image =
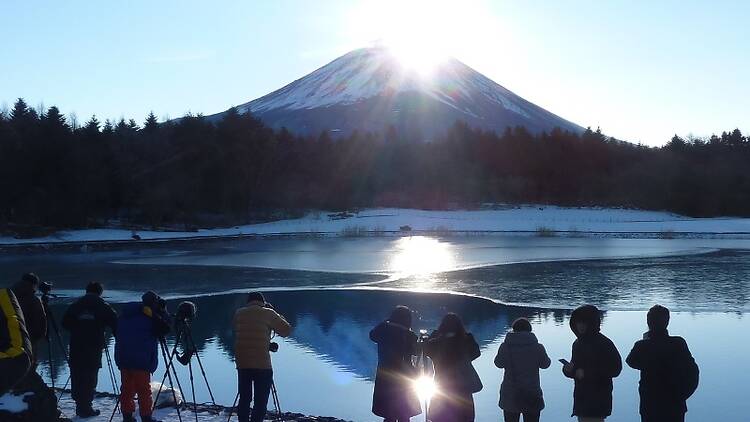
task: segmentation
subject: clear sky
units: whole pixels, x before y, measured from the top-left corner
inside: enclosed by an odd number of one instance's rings
[[[606,134],[630,141],[661,145],[674,134],[704,136],[738,127],[750,132],[750,1],[647,1],[549,0],[428,2],[351,0],[153,1],[99,2],[94,1],[2,1],[0,12],[0,102],[11,106],[16,97],[23,97],[31,104],[58,105],[64,113],[75,112],[82,122],[95,113],[100,119],[125,117],[140,120],[152,109],[159,117],[178,117],[189,111],[210,114],[255,99],[306,74],[354,48],[371,45],[376,40],[388,39],[450,54],[523,97],[582,126],[600,126]]]

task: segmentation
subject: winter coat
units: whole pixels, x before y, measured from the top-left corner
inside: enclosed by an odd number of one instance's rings
[[[370,339],[378,345],[378,360],[373,397],[372,412],[376,415],[387,419],[408,418],[421,414],[420,403],[412,383],[416,376],[416,370],[412,363],[412,357],[417,354],[417,335],[407,327],[386,321],[376,326],[370,333]]]
[[[169,318],[164,311],[154,309],[139,303],[125,306],[117,322],[115,353],[115,361],[119,369],[141,370],[153,373],[158,368],[159,340],[170,331]]]
[[[669,336],[667,331],[660,332],[650,332],[645,335],[643,340],[636,342],[626,361],[629,366],[642,372],[639,386],[640,400],[640,414],[657,420],[683,415],[687,412],[686,400],[692,395],[697,388],[699,380],[699,369],[692,356],[684,339],[676,336]]]
[[[499,405],[503,410],[515,413],[540,411],[544,408],[543,393],[540,385],[539,370],[548,368],[551,362],[543,345],[539,343],[535,335],[531,332],[519,331],[521,332],[509,332],[500,346],[494,362],[497,367],[504,369],[504,375],[500,390],[500,400]],[[538,396],[540,407],[533,409],[524,408],[520,395],[525,392],[534,393]]]
[[[613,378],[617,377],[622,369],[622,362],[620,354],[611,340],[599,332],[600,326],[600,316],[591,314],[577,314],[578,309],[571,314],[570,324],[571,328],[575,327],[579,319],[587,323],[589,327],[588,332],[578,337],[573,344],[571,363],[573,371],[563,371],[564,375],[575,380],[574,393],[573,416],[602,418],[611,415],[612,407]],[[582,369],[584,374],[582,379],[576,378],[577,369]]]
[[[47,332],[47,322],[45,310],[40,298],[36,296],[35,292],[27,282],[21,281],[12,286],[12,290],[16,297],[23,313],[26,326],[32,346],[37,346],[39,340],[46,338]]]
[[[0,289],[0,371],[3,375],[0,379],[0,395],[2,395],[24,376],[31,364],[32,348],[21,308],[13,293],[10,289]]]
[[[242,369],[271,369],[272,367],[269,348],[272,330],[282,337],[291,335],[292,327],[284,318],[273,309],[266,306],[260,301],[251,301],[246,306],[239,309],[235,312],[233,323],[235,338],[235,353],[236,367]]]
[[[472,391],[466,391],[466,365],[480,356],[479,346],[472,335],[468,333],[462,336],[447,336],[435,331],[430,337],[424,347],[425,354],[433,360],[435,375],[434,379],[440,394],[433,397],[428,410],[428,420],[435,422],[467,422],[474,421],[475,413]]]
[[[101,368],[102,351],[105,346],[105,328],[109,327],[114,334],[117,324],[117,314],[98,294],[88,293],[69,306],[62,319],[62,326],[70,332],[69,362],[71,367],[82,368]]]

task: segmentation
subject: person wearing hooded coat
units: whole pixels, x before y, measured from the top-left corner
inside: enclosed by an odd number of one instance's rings
[[[539,343],[536,337],[532,332],[532,326],[526,318],[519,318],[512,323],[512,331],[507,333],[503,342],[500,346],[494,362],[498,368],[504,369],[504,377],[501,385],[499,407],[504,410],[504,422],[518,422],[522,413],[524,422],[538,422],[540,418],[540,413],[544,406],[543,394],[540,384],[539,369],[547,369],[552,364],[543,345]]]
[[[670,317],[668,308],[656,305],[648,311],[647,320],[649,331],[645,333],[642,340],[636,342],[626,361],[629,366],[642,372],[639,386],[640,402],[640,412],[643,422],[684,422],[687,409],[686,401],[697,389],[699,381],[699,370],[684,338],[676,336],[670,336],[667,329]]]
[[[170,324],[165,302],[155,292],[149,291],[142,296],[142,302],[127,305],[122,310],[117,323],[115,350],[115,361],[121,373],[121,387],[120,402],[124,422],[136,422],[133,414],[135,410],[134,397],[138,396],[139,411],[142,422],[156,422],[152,417],[153,400],[151,395],[150,380],[151,374],[155,372],[158,366],[159,346],[160,339],[170,331]]]
[[[99,282],[91,282],[86,287],[86,294],[68,307],[62,319],[62,326],[70,332],[69,361],[71,385],[71,395],[76,404],[76,415],[85,418],[99,415],[99,411],[92,408],[92,404],[97,384],[99,370],[101,366],[102,352],[105,346],[105,330],[108,326],[114,334],[117,322],[117,313],[102,299],[103,287]]]
[[[472,334],[467,332],[460,318],[455,314],[449,313],[443,319],[437,330],[431,334],[423,347],[425,355],[432,359],[434,365],[435,379],[437,393],[431,400],[428,411],[427,420],[434,422],[473,422],[475,418],[475,411],[473,397],[473,393],[479,392],[482,388],[481,381],[471,362],[480,356],[480,348]]]
[[[370,339],[378,345],[378,359],[373,396],[372,413],[383,418],[385,422],[408,422],[411,417],[421,414],[421,406],[412,382],[416,377],[416,369],[412,362],[412,357],[417,354],[417,335],[411,330],[412,318],[410,308],[403,306],[398,306],[392,312],[389,318],[379,324],[369,332]]]
[[[601,316],[599,309],[592,305],[584,305],[574,310],[571,315],[569,324],[571,329],[577,337],[572,346],[572,354],[571,361],[563,365],[563,374],[567,377],[574,379],[574,399],[572,415],[578,417],[579,421],[602,421],[611,414],[613,385],[612,379],[618,376],[622,369],[622,359],[614,343],[600,332]]]

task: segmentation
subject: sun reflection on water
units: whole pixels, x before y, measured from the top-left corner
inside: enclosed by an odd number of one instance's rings
[[[389,268],[391,272],[399,276],[422,276],[427,279],[432,274],[452,270],[455,266],[455,259],[453,247],[450,243],[441,241],[434,238],[423,236],[403,237],[395,242],[396,251],[390,263]]]

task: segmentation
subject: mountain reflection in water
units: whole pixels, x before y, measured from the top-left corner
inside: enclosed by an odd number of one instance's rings
[[[370,329],[387,317],[391,309],[398,305],[406,305],[414,311],[414,330],[425,329],[431,331],[437,327],[441,318],[449,311],[459,314],[482,348],[491,343],[506,332],[514,319],[522,316],[533,318],[542,312],[525,308],[504,306],[485,299],[459,295],[389,291],[335,290],[304,290],[265,293],[267,300],[296,327],[289,340],[339,367],[366,379],[372,379],[377,361],[377,351],[369,337]],[[231,322],[234,311],[245,303],[245,294],[208,296],[191,299],[198,305],[198,316],[193,324],[193,334],[199,348],[204,348],[206,341],[216,341],[227,354],[233,355],[233,336]],[[564,312],[543,312],[552,315],[563,321]],[[169,306],[174,307],[176,303],[172,301]]]

